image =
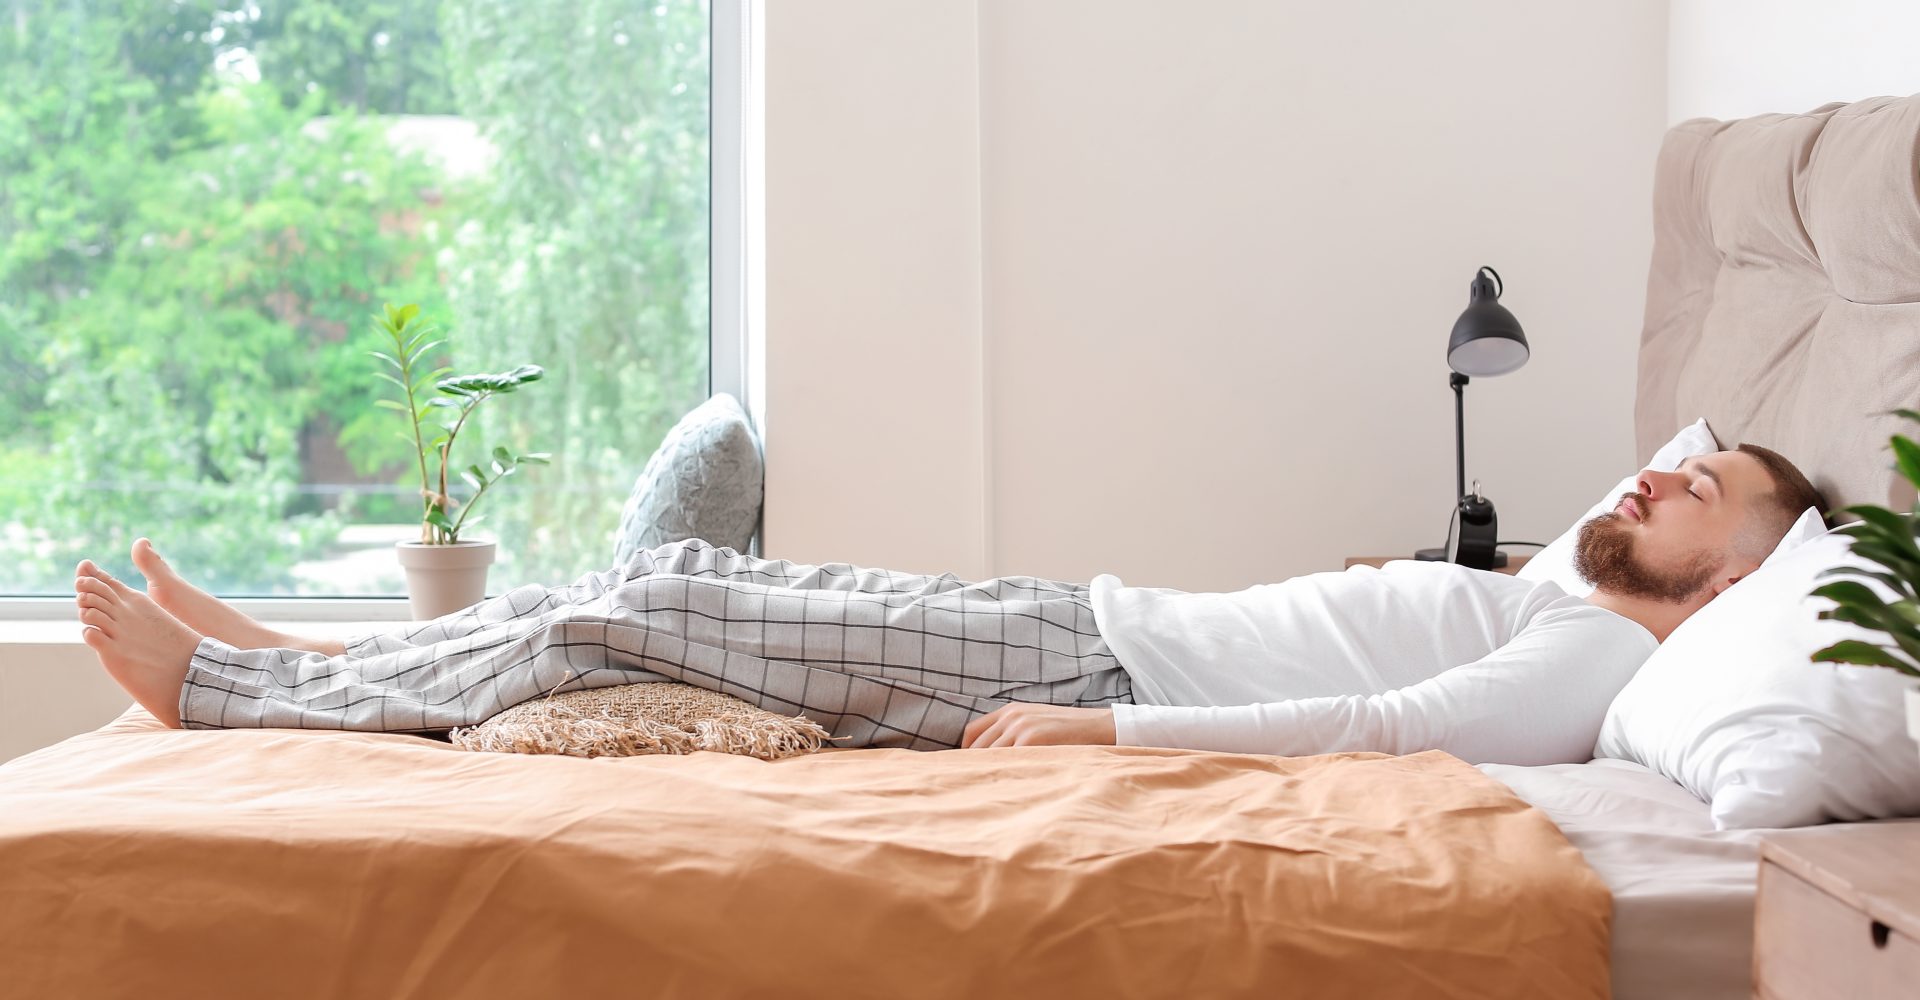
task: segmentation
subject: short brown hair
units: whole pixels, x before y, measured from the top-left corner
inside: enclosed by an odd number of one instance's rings
[[[1824,496],[1792,462],[1773,450],[1750,443],[1740,443],[1737,450],[1756,459],[1766,471],[1773,485],[1773,490],[1755,501],[1754,521],[1750,531],[1742,534],[1749,536],[1750,544],[1741,546],[1751,554],[1758,548],[1761,558],[1785,535],[1804,510],[1814,507],[1824,519],[1829,516],[1830,508]]]

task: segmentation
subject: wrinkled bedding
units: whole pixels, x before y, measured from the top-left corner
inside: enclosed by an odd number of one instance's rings
[[[1493,764],[1479,765],[1549,816],[1611,889],[1614,898],[1611,961],[1614,1000],[1658,1000],[1675,996],[1694,1000],[1741,1000],[1750,997],[1758,847],[1765,830],[1715,830],[1708,805],[1671,780],[1632,762],[1602,759],[1586,763],[1527,767]]]
[[[0,766],[0,964],[10,996],[586,996],[1027,996],[1606,997],[1609,892],[1552,823],[1498,782],[1446,754],[1273,757],[1127,747],[1033,747],[961,751],[849,750],[769,762],[717,754],[590,759],[470,753],[415,736],[273,731],[168,731],[136,708],[112,725]]]

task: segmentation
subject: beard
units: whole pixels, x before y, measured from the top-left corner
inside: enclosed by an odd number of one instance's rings
[[[1581,526],[1576,545],[1574,567],[1579,576],[1597,589],[1625,596],[1677,604],[1687,602],[1712,580],[1718,561],[1712,553],[1705,551],[1692,552],[1675,570],[1661,571],[1650,566],[1636,554],[1636,540],[1616,511],[1591,518]],[[1646,510],[1643,502],[1638,509]]]

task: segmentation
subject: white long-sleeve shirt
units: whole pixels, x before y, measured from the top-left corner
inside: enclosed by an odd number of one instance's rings
[[[1113,705],[1118,744],[1287,755],[1366,750],[1399,754],[1439,748],[1472,763],[1540,764],[1588,761],[1609,703],[1659,644],[1639,623],[1567,594],[1556,585],[1446,564],[1406,560],[1309,575],[1224,595],[1126,586],[1109,574],[1091,581],[1092,602],[1100,632],[1132,679],[1135,703]]]

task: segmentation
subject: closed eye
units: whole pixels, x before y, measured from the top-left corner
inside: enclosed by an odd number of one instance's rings
[[[1690,487],[1688,493],[1696,499],[1704,502],[1704,498],[1699,495],[1695,490]]]

